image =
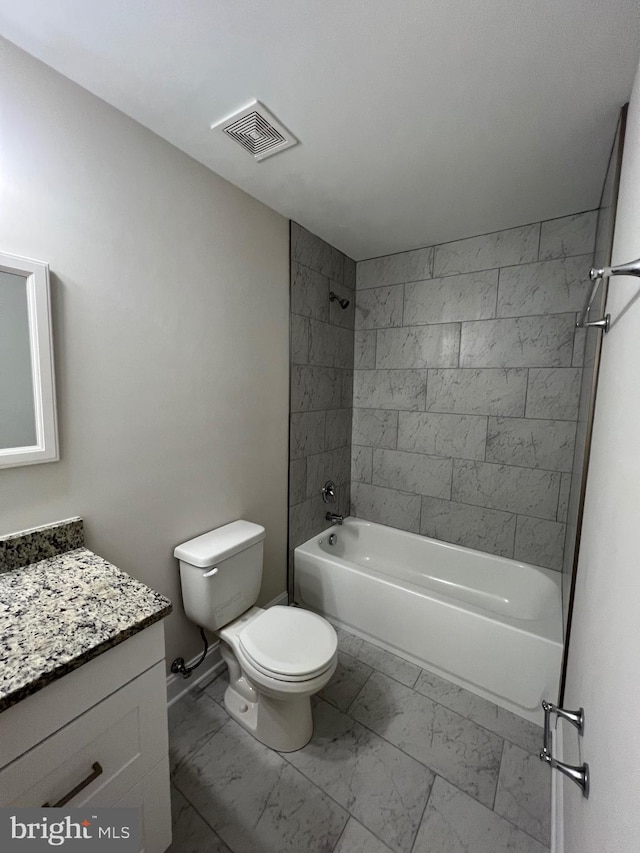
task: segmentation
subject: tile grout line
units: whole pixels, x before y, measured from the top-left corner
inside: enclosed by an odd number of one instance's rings
[[[434,770],[434,777],[423,809],[420,816],[412,843],[408,853],[413,853],[418,836],[424,820],[437,779],[439,775]]]
[[[232,847],[228,845],[220,835],[216,831],[183,790],[171,779],[169,784],[173,785],[193,810],[209,829],[218,840],[234,853],[235,853]]]
[[[424,812],[426,809],[429,802],[432,790],[436,779],[438,775],[445,779],[442,775],[415,757],[406,752],[395,744],[392,743],[382,736],[368,727],[368,726],[351,716],[351,714],[347,712],[340,712],[340,709],[335,709],[340,713],[344,714],[353,723],[361,726],[371,732],[374,736],[383,740],[393,748],[400,751],[407,755],[415,761],[425,767],[434,774],[434,779],[428,796],[420,819],[417,823],[416,835],[413,842],[411,850],[412,849],[414,844],[415,846],[415,841],[424,817]],[[336,803],[338,807],[349,815],[353,817],[357,822],[361,823],[356,816],[351,813],[350,811],[337,801],[321,787],[318,785],[302,771],[298,768],[291,764],[292,763],[286,759],[286,754],[278,753],[277,754],[298,772],[306,778],[307,778],[310,783],[323,794]],[[495,811],[495,801],[497,794],[497,790],[499,782],[500,774],[502,768],[502,764],[504,755],[506,738],[496,735],[501,738],[501,754],[500,763],[498,771],[496,778],[496,789],[494,793],[493,803],[493,807],[488,810]],[[204,821],[210,828],[216,837],[220,838],[219,837],[213,828],[209,824],[206,820],[198,811],[181,789],[177,784],[175,786],[185,798],[185,799],[200,816]],[[464,790],[454,783],[446,780],[448,783],[464,794],[487,808],[490,808],[486,804],[482,802],[468,792]],[[370,666],[371,670],[366,680],[358,692],[358,696],[362,691],[366,683],[367,683],[373,672],[378,672],[387,678],[391,678],[376,667],[369,664],[365,665]],[[460,714],[452,709],[447,709],[458,715],[466,719],[474,725],[481,729],[485,728],[477,723],[464,715]],[[239,726],[239,725],[236,721],[232,721],[232,718],[229,717],[223,725],[233,722],[234,725]],[[424,696],[425,694],[420,693],[415,690],[415,686],[412,688],[405,684],[404,686],[420,695]],[[219,705],[211,694],[207,693],[207,697],[213,702],[219,706]],[[511,821],[508,821],[520,831],[527,832],[520,827]],[[437,705],[441,705],[442,704],[433,699],[429,697],[425,696],[430,701]],[[413,683],[415,684],[420,676],[420,674],[423,670],[419,667],[419,672],[415,682]],[[379,837],[367,827],[365,826],[375,837]],[[519,747],[517,743],[516,746],[529,754],[523,747]],[[319,698],[319,701],[322,701],[330,705],[326,700]],[[347,652],[342,652],[350,657],[354,657]],[[356,700],[355,698],[349,707],[350,709]],[[216,681],[216,680],[222,676],[218,676],[212,683]],[[533,838],[535,837],[529,834],[531,833],[525,833]],[[343,833],[347,822],[348,822],[348,818],[343,829]],[[387,844],[381,839],[379,839],[381,842]],[[349,634],[349,632],[344,631],[351,636],[355,636]],[[447,708],[449,706],[441,706]],[[490,732],[495,735],[497,733]],[[502,819],[508,820],[506,817]],[[539,839],[534,839],[539,842]],[[335,842],[338,843],[339,839]],[[504,816],[498,815],[500,817]],[[359,660],[358,658],[355,659]]]
[[[497,795],[504,756],[505,750],[505,741],[503,737],[502,742],[500,759],[496,781],[496,787],[494,793],[491,809],[495,813],[495,806]]]
[[[429,674],[435,675],[445,681],[448,681],[436,673],[415,664],[418,668],[419,672],[412,688],[403,682],[401,682],[376,667],[372,664],[368,664],[364,661],[341,649],[341,653],[370,667],[372,671],[380,674],[384,677],[388,678],[403,686],[428,699],[438,705],[449,710],[472,723],[483,730],[500,738],[504,741],[507,741],[529,753],[529,750],[507,737],[485,726],[481,723],[479,723],[471,717],[458,711],[454,708],[439,701],[431,696],[416,689],[415,685],[417,684],[423,672]],[[473,696],[478,695],[454,684],[454,682],[446,682],[460,689],[471,694]],[[349,706],[348,710],[344,712],[349,716],[351,716],[350,711],[355,701],[355,698]],[[372,643],[368,643],[376,649],[379,649],[385,652],[388,651]],[[497,708],[500,708],[495,703],[491,703],[490,700],[483,700]],[[350,637],[354,637],[358,638],[344,629],[341,629],[344,633],[349,634]],[[371,677],[372,673],[368,674],[365,684]],[[364,683],[358,692],[358,697],[364,687]],[[520,718],[525,722],[529,723],[532,722],[527,720],[524,718]],[[538,725],[538,729],[539,727],[542,733],[542,727]],[[398,655],[402,660],[407,660]],[[530,725],[536,725],[538,724],[532,723]],[[369,641],[363,640],[364,643]],[[388,652],[389,655],[394,653]],[[483,697],[479,697],[478,698],[483,699]],[[406,662],[410,663],[412,662],[408,661]],[[507,713],[513,713],[512,711]]]

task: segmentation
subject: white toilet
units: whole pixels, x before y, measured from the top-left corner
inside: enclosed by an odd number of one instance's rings
[[[225,705],[230,715],[264,744],[279,751],[293,751],[301,748],[310,740],[313,730],[310,697],[325,686],[335,671],[337,660],[337,636],[332,626],[320,616],[298,608],[277,606],[264,610],[254,606],[260,590],[262,576],[264,528],[251,522],[239,520],[195,538],[175,548],[174,555],[179,560],[183,602],[187,617],[199,626],[218,633],[222,657],[228,666],[230,683],[225,693]]]

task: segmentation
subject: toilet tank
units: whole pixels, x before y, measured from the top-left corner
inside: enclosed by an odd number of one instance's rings
[[[221,629],[255,604],[259,594],[262,580],[264,527],[248,521],[238,520],[190,540],[176,547],[173,554],[179,561],[183,603],[187,617],[199,626],[214,631]]]

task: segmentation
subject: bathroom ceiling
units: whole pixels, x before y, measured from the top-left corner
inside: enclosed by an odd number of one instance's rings
[[[628,99],[640,54],[640,6],[633,0],[271,0],[0,0],[0,34],[143,124],[254,197],[300,223],[357,260],[481,233],[597,207],[619,108]],[[258,163],[232,139],[209,126],[257,98],[300,140],[299,144]]]

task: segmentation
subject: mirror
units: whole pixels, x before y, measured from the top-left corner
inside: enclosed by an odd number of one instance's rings
[[[0,252],[0,468],[52,461],[59,459],[57,435],[48,264],[7,254]]]

